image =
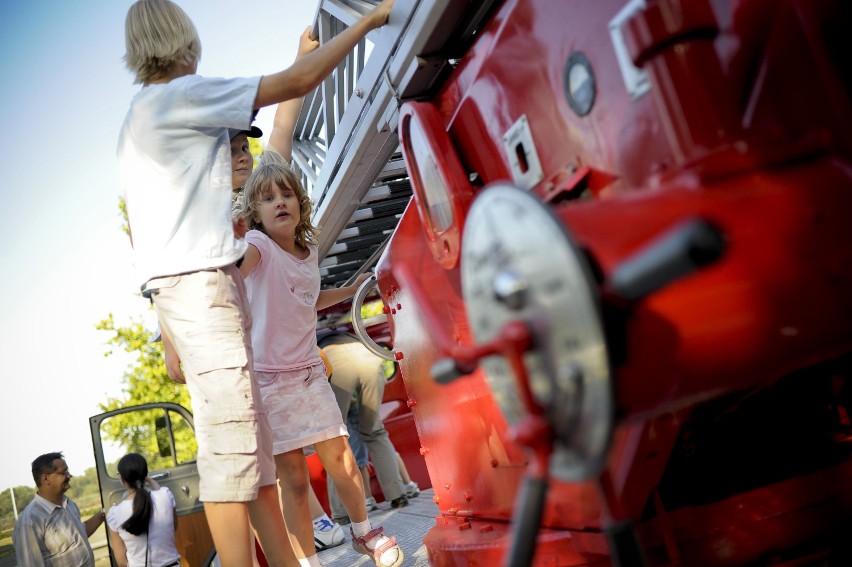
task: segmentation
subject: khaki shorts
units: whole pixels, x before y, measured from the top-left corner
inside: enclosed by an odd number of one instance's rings
[[[250,340],[251,318],[243,279],[234,265],[221,268],[153,279],[145,284],[151,295],[160,324],[169,335],[181,360],[191,399],[198,449],[197,461],[200,478],[200,500],[207,502],[233,502],[250,501],[257,497],[259,487],[275,483],[275,468],[272,453],[272,437],[259,389],[252,375],[252,353]]]

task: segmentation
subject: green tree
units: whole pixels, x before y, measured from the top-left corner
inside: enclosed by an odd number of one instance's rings
[[[375,300],[373,301],[364,303],[361,308],[361,316],[363,319],[367,319],[371,317],[379,315],[383,312],[384,305],[381,300]]]
[[[106,403],[98,404],[104,412],[127,406],[155,402],[171,402],[189,407],[189,395],[185,385],[174,383],[166,373],[162,342],[153,340],[153,333],[145,328],[140,321],[131,321],[130,326],[116,327],[113,315],[109,314],[108,318],[98,323],[97,329],[113,333],[107,344],[122,348],[125,352],[137,354],[137,358],[123,376],[124,392],[125,396],[121,398],[108,398]],[[108,356],[113,354],[112,348],[104,354]]]
[[[259,159],[262,155],[264,151],[263,145],[260,139],[254,138],[248,138],[249,145],[249,149],[250,153],[254,156],[254,167],[257,167]]]
[[[76,502],[81,509],[88,507],[93,497],[97,499],[98,507],[100,502],[99,493],[99,483],[95,467],[90,467],[81,474],[75,474],[71,482],[71,487],[67,494],[70,498]]]
[[[12,530],[14,526],[15,520],[10,491],[14,489],[15,504],[18,514],[26,507],[33,498],[36,490],[32,487],[22,486],[12,488],[0,492],[0,539],[3,539],[4,535]]]
[[[130,232],[127,214],[127,210],[126,201],[122,196],[119,200],[119,209],[122,217],[124,221],[121,226],[122,231],[129,236]]]
[[[108,398],[106,403],[99,404],[101,410],[107,411],[154,402],[171,402],[190,408],[188,388],[172,381],[166,373],[162,343],[152,341],[152,334],[139,321],[132,321],[127,327],[116,326],[112,313],[107,318],[97,325],[97,329],[114,334],[107,343],[112,347],[136,354],[136,358],[123,375],[123,396],[116,398]],[[147,456],[160,456],[167,460],[160,462],[148,462],[152,471],[175,463],[171,461],[172,455],[163,454],[157,442],[158,424],[150,412],[131,412],[115,416],[103,422],[101,426],[102,439],[117,445],[127,452],[137,452]],[[173,430],[178,453],[175,457],[179,463],[194,459],[197,448],[193,431],[187,426],[177,426]],[[104,356],[114,354],[111,348]]]

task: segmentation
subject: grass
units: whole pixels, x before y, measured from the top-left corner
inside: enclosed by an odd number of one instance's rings
[[[11,541],[11,537],[0,541],[0,558],[12,555],[14,555],[14,548]]]

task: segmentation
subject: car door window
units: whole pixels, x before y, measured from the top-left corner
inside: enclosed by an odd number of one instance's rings
[[[128,412],[107,417],[100,423],[100,434],[104,451],[104,458],[109,476],[113,478],[118,478],[116,467],[118,460],[127,453],[138,453],[145,457],[151,471],[160,471],[180,465],[195,462],[197,453],[197,445],[192,427],[182,414],[166,408],[156,407]]]

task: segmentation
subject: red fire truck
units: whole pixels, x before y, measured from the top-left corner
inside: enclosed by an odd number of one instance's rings
[[[425,541],[433,565],[767,565],[852,564],[846,544],[852,518],[852,477],[849,376],[852,341],[852,139],[850,5],[838,0],[611,0],[397,1],[389,26],[378,32],[365,65],[357,50],[304,108],[295,154],[317,203],[328,282],[373,266],[440,515]],[[356,2],[321,2],[317,24],[323,38],[349,24]]]
[[[316,204],[324,285],[336,286],[369,269],[378,275],[353,301],[354,327],[369,347],[397,362],[439,515],[424,540],[432,565],[674,565],[852,565],[852,392],[852,137],[852,6],[840,0],[397,0],[388,25],[372,33],[305,102],[294,142],[294,158]],[[325,42],[373,6],[369,0],[320,0],[314,27]],[[370,321],[360,320],[360,303],[380,297],[394,350],[381,350],[369,338]],[[338,325],[340,313],[323,313],[322,325]]]

